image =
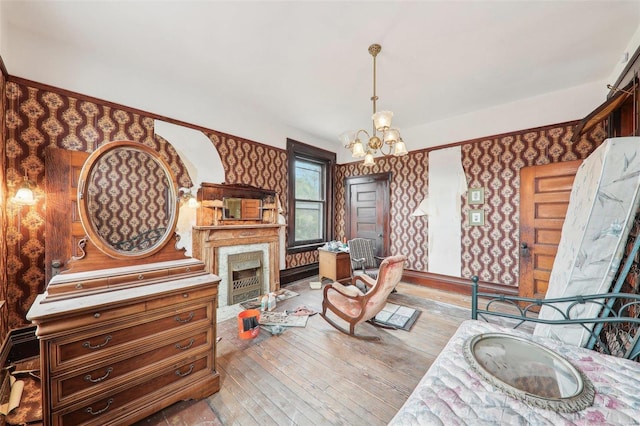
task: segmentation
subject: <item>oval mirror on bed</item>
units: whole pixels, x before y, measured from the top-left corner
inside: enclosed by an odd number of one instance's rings
[[[168,165],[156,151],[138,142],[125,141],[107,143],[91,154],[82,168],[79,179],[78,194],[80,218],[86,233],[94,245],[108,256],[119,259],[147,257],[157,252],[170,240],[176,226],[178,209],[177,194],[177,185]]]
[[[499,333],[486,333],[469,338],[464,347],[464,356],[469,364],[483,379],[507,394],[533,406],[555,411],[568,413],[581,410],[592,405],[594,398],[594,389],[591,381],[568,361],[550,349],[522,337]]]

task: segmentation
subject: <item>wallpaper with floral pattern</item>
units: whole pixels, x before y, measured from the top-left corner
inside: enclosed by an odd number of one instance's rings
[[[483,207],[485,214],[485,226],[468,226],[468,215],[471,208],[463,196],[462,239],[462,277],[469,278],[477,274],[483,281],[518,286],[519,230],[519,189],[520,181],[519,172],[522,167],[547,164],[586,158],[607,136],[600,124],[574,144],[570,142],[573,135],[574,123],[562,125],[545,127],[477,140],[462,144],[462,162],[469,188],[483,187],[485,191],[485,202]]]
[[[280,149],[219,132],[211,131],[206,133],[216,148],[219,154],[224,167],[226,184],[245,184],[264,189],[276,191],[285,215],[288,210],[288,171],[287,154],[285,150]],[[286,255],[286,269],[318,262],[317,250]]]
[[[346,235],[346,222],[345,178],[371,174],[390,173],[390,202],[389,227],[390,231],[389,240],[390,246],[388,255],[403,254],[407,256],[406,269],[421,271],[427,271],[428,223],[425,217],[414,217],[410,216],[428,192],[428,153],[424,151],[417,151],[401,157],[386,157],[376,158],[374,166],[368,167],[363,166],[361,161],[337,166],[336,177],[336,208],[334,220],[336,237],[340,239]]]
[[[9,80],[4,84],[6,105],[4,125],[5,163],[4,171],[9,195],[13,194],[25,175],[37,185],[41,201],[34,206],[17,207],[6,204],[6,296],[9,328],[25,325],[25,315],[35,297],[44,287],[44,211],[47,201],[42,199],[44,184],[44,148],[51,145],[66,149],[90,152],[106,141],[127,139],[141,142],[158,150],[172,167],[180,186],[191,187],[191,182],[176,152],[168,142],[154,135],[153,119],[109,104]],[[470,277],[472,273],[479,273],[483,280],[517,285],[517,239],[518,171],[523,166],[586,157],[605,137],[602,126],[598,126],[574,145],[569,144],[574,123],[570,123],[463,142],[461,160],[471,186],[485,186],[487,220],[484,227],[465,227],[469,207],[463,199],[462,277]],[[417,271],[428,271],[428,220],[409,216],[428,191],[428,150],[410,152],[408,156],[377,159],[375,167],[365,170],[358,162],[336,166],[335,237],[341,239],[345,231],[344,178],[373,173],[390,173],[390,229],[391,253],[405,253],[408,257],[407,268]],[[241,183],[276,191],[286,215],[288,205],[287,192],[288,168],[285,150],[211,130],[206,132],[222,158],[227,184]],[[314,251],[286,255],[286,267],[291,268],[316,263],[318,253]]]
[[[7,214],[5,208],[0,208],[0,300],[6,300],[7,288],[8,284],[6,263],[7,253],[7,241],[5,237],[5,233],[7,228]],[[5,155],[0,155],[0,185],[0,205],[7,206],[7,200],[5,172]],[[5,302],[0,308],[0,341],[4,341],[7,333],[8,323],[8,307]],[[3,72],[0,72],[0,92],[1,96],[0,103],[0,117],[4,117],[6,109],[6,98],[5,94],[6,84],[6,78]],[[0,119],[0,152],[5,152],[5,120]]]
[[[20,206],[6,202],[6,256],[8,327],[13,328],[26,324],[26,314],[37,294],[42,292],[45,286],[44,255],[46,244],[45,235],[45,217],[46,201],[44,197],[45,179],[44,150],[48,145],[69,150],[91,152],[104,143],[117,140],[130,140],[142,143],[157,150],[171,166],[180,185],[190,187],[191,183],[185,168],[175,150],[167,145],[166,141],[154,137],[154,119],[90,100],[81,99],[47,89],[10,81],[5,86],[5,145],[4,168],[9,198],[13,195],[25,176],[36,185],[37,203],[31,206]]]

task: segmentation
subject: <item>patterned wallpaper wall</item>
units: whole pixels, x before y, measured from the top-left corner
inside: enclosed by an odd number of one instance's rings
[[[191,182],[177,154],[168,142],[154,135],[153,119],[116,107],[13,81],[3,82],[5,92],[4,171],[10,197],[26,175],[38,185],[40,200],[36,205],[19,207],[6,203],[6,288],[6,294],[9,328],[25,325],[25,315],[35,296],[44,289],[44,223],[46,200],[42,199],[45,181],[44,170],[44,148],[51,145],[66,149],[91,152],[108,140],[135,140],[156,149],[172,167],[179,185],[190,188]],[[527,165],[585,157],[605,136],[600,125],[574,146],[568,146],[573,126],[563,125],[470,141],[463,144],[463,164],[471,186],[486,186],[487,225],[483,229],[463,227],[463,276],[479,273],[483,280],[515,284],[517,275],[516,253],[517,241],[518,168]],[[428,191],[428,151],[417,151],[400,158],[378,159],[374,167],[366,170],[357,162],[336,167],[336,189],[335,234],[338,239],[344,236],[345,226],[344,178],[374,173],[391,172],[390,252],[408,254],[408,269],[425,272],[428,268],[427,218],[410,216]],[[207,135],[218,150],[224,165],[227,184],[240,183],[277,191],[284,211],[288,208],[287,189],[287,151],[210,130]],[[317,262],[317,251],[286,255],[286,267],[291,268]],[[467,214],[468,206],[464,205],[463,214]]]
[[[336,175],[336,207],[334,220],[336,238],[341,239],[345,236],[346,228],[345,218],[346,214],[345,187],[345,178],[370,174],[391,173],[390,188],[390,218],[389,255],[403,254],[407,256],[406,268],[418,271],[427,271],[428,223],[426,217],[411,217],[410,215],[417,207],[427,193],[428,177],[428,153],[424,151],[417,151],[401,157],[392,157],[376,158],[374,166],[366,168],[362,165],[362,161],[337,166]]]
[[[172,167],[180,185],[190,187],[191,183],[185,168],[174,149],[167,146],[166,141],[154,137],[153,126],[154,120],[128,111],[86,100],[76,98],[60,93],[9,81],[6,85],[6,115],[5,168],[7,185],[15,185],[9,187],[8,196],[12,196],[25,175],[38,186],[36,193],[40,198],[34,206],[18,206],[6,203],[7,219],[6,233],[7,255],[7,286],[8,326],[12,328],[26,324],[25,316],[36,295],[44,290],[45,211],[46,203],[43,191],[45,187],[44,164],[44,150],[48,145],[70,150],[91,152],[105,142],[119,140],[131,140],[143,143],[157,150]]]
[[[477,274],[482,281],[518,286],[519,214],[519,172],[522,167],[560,162],[586,158],[607,137],[602,126],[597,126],[574,145],[570,143],[574,126],[572,124],[546,127],[477,140],[462,145],[462,162],[469,188],[483,187],[485,191],[485,202],[483,206],[485,213],[485,226],[468,227],[468,214],[470,209],[465,196],[463,202],[462,245],[462,277],[468,278]]]
[[[279,149],[219,132],[209,131],[207,135],[218,151],[225,171],[225,184],[245,184],[264,189],[276,191],[280,200],[285,216],[288,209],[288,167],[286,150]],[[286,255],[286,269],[317,262],[317,251],[313,251]]]
[[[6,300],[7,289],[8,284],[6,267],[7,249],[7,240],[4,236],[4,232],[7,228],[7,217],[5,208],[0,208],[0,228],[3,232],[0,232],[0,300]],[[0,153],[5,153],[5,120],[1,119],[4,116],[6,108],[6,99],[5,95],[6,83],[6,78],[4,73],[0,72],[0,92],[1,96],[0,100]],[[0,155],[0,206],[7,206],[7,198],[5,181],[5,159],[4,155]],[[6,302],[0,309],[0,341],[4,341],[7,333],[8,315],[8,308]]]
[[[606,135],[601,125],[597,126],[574,145],[570,144],[574,123],[522,131],[462,143],[462,164],[470,187],[485,187],[485,227],[471,227],[467,226],[469,209],[465,196],[462,202],[462,277],[469,278],[476,273],[485,281],[517,286],[518,268],[518,236],[519,171],[521,167],[584,158],[603,141]],[[336,237],[345,236],[345,206],[344,179],[348,177],[387,172],[391,172],[390,254],[402,253],[408,256],[407,269],[424,272],[428,271],[428,220],[424,217],[410,217],[411,214],[428,191],[428,153],[424,151],[414,151],[403,157],[376,158],[376,165],[367,170],[358,162],[337,166],[336,216]]]

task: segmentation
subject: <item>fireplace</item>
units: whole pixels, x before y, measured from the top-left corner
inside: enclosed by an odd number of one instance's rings
[[[260,286],[257,294],[253,296],[246,295],[247,298],[253,298],[265,293],[276,291],[280,288],[279,271],[279,245],[280,231],[283,225],[275,224],[254,225],[197,226],[193,228],[193,257],[204,261],[208,271],[220,277],[218,300],[218,308],[238,303],[232,295],[233,291],[233,280],[238,278],[234,278],[230,266],[229,257],[255,252],[261,253],[261,279],[257,279]],[[252,287],[250,293],[257,291]]]
[[[262,294],[263,272],[263,251],[255,251],[229,255],[227,258],[228,268],[228,281],[229,285],[228,298],[228,304],[233,305],[251,299],[255,298]]]

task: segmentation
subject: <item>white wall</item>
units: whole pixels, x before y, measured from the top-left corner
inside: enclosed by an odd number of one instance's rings
[[[429,155],[429,182],[428,197],[429,201],[428,222],[429,242],[428,259],[428,272],[459,277],[461,276],[461,205],[461,196],[467,191],[467,182],[461,162],[461,146],[431,151]]]
[[[175,148],[186,168],[193,183],[192,194],[195,195],[202,182],[219,183],[224,182],[224,171],[220,157],[212,142],[200,131],[157,120],[154,122],[155,133],[165,139]],[[176,231],[180,237],[177,248],[186,248],[186,256],[191,256],[192,246],[192,227],[196,225],[196,210],[183,203],[180,207]]]

